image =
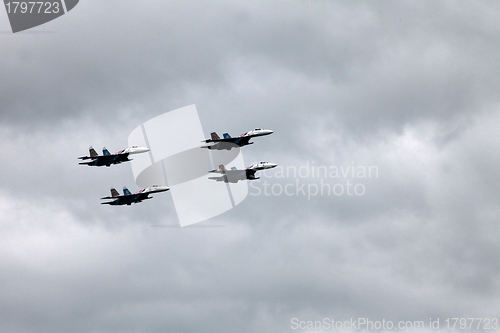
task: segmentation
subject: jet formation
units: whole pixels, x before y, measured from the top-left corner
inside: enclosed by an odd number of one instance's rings
[[[260,170],[268,169],[273,168],[277,166],[277,164],[268,162],[261,162],[252,165],[243,170],[239,170],[235,167],[233,167],[228,171],[223,164],[219,166],[219,169],[209,171],[209,173],[221,173],[223,176],[215,177],[209,177],[209,179],[218,181],[223,181],[227,183],[236,183],[241,180],[255,180],[261,177],[255,177],[255,173]]]
[[[254,143],[249,140],[255,137],[269,135],[274,131],[257,128],[236,137],[231,137],[228,133],[224,133],[222,140],[215,131],[211,133],[211,139],[201,141],[210,144],[200,148],[220,150],[229,150],[235,147],[242,147]],[[150,149],[145,147],[133,146],[111,155],[108,149],[103,148],[103,155],[98,155],[92,145],[89,149],[90,156],[84,156],[77,158],[81,160],[90,160],[92,161],[78,163],[81,165],[96,166],[109,166],[129,161],[129,155],[148,152]],[[223,164],[219,165],[219,169],[209,171],[209,173],[219,173],[223,175],[219,177],[209,177],[209,179],[229,183],[236,183],[241,180],[254,180],[260,178],[254,176],[257,171],[276,167],[277,163],[261,162],[252,165],[243,170],[239,170],[233,166],[229,171]],[[123,189],[124,194],[122,196],[115,188],[111,188],[111,195],[100,199],[112,199],[112,201],[103,202],[100,204],[117,205],[130,205],[133,203],[139,203],[144,200],[151,199],[150,194],[168,191],[170,187],[159,185],[153,185],[132,194],[125,186]]]

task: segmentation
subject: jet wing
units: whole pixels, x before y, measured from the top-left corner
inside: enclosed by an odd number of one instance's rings
[[[114,154],[110,155],[101,155],[94,158],[92,159],[97,160],[97,163],[102,164],[118,164],[127,161],[129,161],[128,156],[128,154]]]
[[[234,177],[226,175],[223,175],[219,177],[209,177],[210,180],[215,180],[218,182],[225,181],[223,182],[230,183],[236,183],[241,180],[244,180],[239,176],[241,175],[234,176]]]
[[[246,175],[246,171],[244,170],[226,170],[221,177],[209,177],[209,179],[219,181],[229,182],[232,183],[236,183],[240,180],[243,180],[247,178]],[[217,170],[213,171],[210,172],[218,173],[222,173],[221,171]]]
[[[219,169],[215,169],[208,172],[211,173],[220,173],[230,175],[230,176],[242,174],[246,172],[246,170],[242,170],[232,169],[222,171]]]
[[[211,142],[225,142],[237,144],[243,143],[244,144],[248,144],[248,143],[251,138],[252,137],[234,137],[230,138],[221,138],[216,140],[210,139],[205,140],[204,142],[208,143]]]
[[[221,176],[219,177],[209,177],[210,180],[216,180],[217,182],[224,181],[225,181],[226,177],[225,176]]]
[[[136,198],[136,201],[140,201],[142,200],[149,199],[148,196],[150,193],[151,192],[143,193],[145,192],[138,194]]]
[[[246,173],[246,171],[244,170],[227,170],[226,173],[226,175],[230,178],[245,175]]]
[[[216,140],[210,139],[205,140],[203,141],[207,143],[212,142],[231,142],[235,141],[233,140],[238,138],[236,138],[220,138]]]
[[[116,201],[112,201],[108,202],[103,202],[100,204],[107,204],[111,205]]]
[[[117,199],[129,196],[130,195],[119,195],[117,196],[110,196],[99,198],[102,199]]]
[[[104,160],[111,159],[115,158],[121,154],[108,154],[110,155],[106,155],[88,156],[84,156],[77,158],[80,159],[85,160],[89,159],[96,160]]]

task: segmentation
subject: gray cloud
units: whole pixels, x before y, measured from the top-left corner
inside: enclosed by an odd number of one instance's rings
[[[2,144],[0,203],[0,264],[1,269],[0,326],[1,332],[262,332],[291,331],[290,319],[313,320],[367,317],[373,320],[424,320],[452,317],[495,317],[498,312],[498,170],[498,47],[498,3],[491,1],[459,3],[441,1],[401,2],[328,2],[324,1],[280,2],[152,2],[135,5],[114,1],[83,1],[66,15],[36,29],[54,33],[1,35],[0,139]],[[154,199],[128,207],[103,207],[98,198],[108,195],[110,186],[137,191],[129,164],[105,168],[79,167],[77,157],[86,154],[89,145],[115,152],[126,147],[129,131],[152,117],[189,104],[196,104],[206,136],[212,131],[237,135],[257,126],[276,131],[242,150],[246,165],[265,160],[296,170],[306,165],[333,167],[376,166],[377,176],[363,178],[351,175],[322,179],[331,185],[348,181],[365,186],[364,195],[272,195],[253,195],[267,183],[276,190],[290,184],[321,185],[321,178],[276,177],[279,169],[267,170],[250,188],[250,196],[234,209],[201,224],[223,227],[180,228],[170,193],[154,194]]]

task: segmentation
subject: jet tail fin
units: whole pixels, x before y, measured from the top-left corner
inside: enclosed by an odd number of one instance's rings
[[[215,141],[220,140],[220,138],[217,134],[216,132],[212,132],[211,135],[211,139]]]
[[[108,149],[105,148],[107,147],[103,147],[103,155],[111,155]]]
[[[110,191],[111,191],[111,195],[112,197],[116,197],[119,196],[119,192],[114,188],[111,188]]]
[[[89,148],[90,157],[97,157],[98,155],[94,148],[91,145]]]
[[[103,197],[100,199],[112,199],[118,197],[120,195],[118,191],[114,188],[112,186],[111,190],[110,188],[111,196]],[[106,202],[109,203],[111,202]],[[107,203],[102,203],[105,204]]]
[[[217,173],[226,174],[227,169],[225,167],[223,164],[221,164],[218,169],[210,170],[209,173]]]
[[[91,156],[85,156],[79,157],[77,158],[83,160],[92,159],[98,156],[97,152],[95,150],[91,145],[89,148],[89,155]],[[83,164],[85,163],[81,163],[79,164]]]
[[[133,194],[127,189],[129,188],[123,187],[123,189],[124,195],[128,195]]]
[[[228,133],[224,133],[223,136],[224,139],[230,139],[231,137]]]

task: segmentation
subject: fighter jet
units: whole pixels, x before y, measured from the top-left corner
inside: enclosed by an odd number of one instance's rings
[[[114,188],[111,188],[111,196],[100,198],[103,199],[116,199],[108,202],[103,202],[100,204],[119,205],[130,205],[133,203],[139,203],[147,199],[152,199],[152,197],[149,197],[149,194],[160,192],[168,191],[169,187],[157,185],[152,186],[132,194],[125,186],[123,189],[124,194],[120,195],[118,191]]]
[[[224,133],[222,139],[218,136],[216,132],[211,132],[211,139],[204,140],[203,142],[208,143],[215,142],[213,144],[201,147],[204,148],[222,150],[224,149],[229,150],[235,147],[241,147],[246,145],[253,144],[253,142],[249,142],[251,138],[259,136],[263,136],[272,134],[273,132],[272,130],[268,130],[256,128],[239,136],[235,137],[231,137],[228,133]]]
[[[78,163],[82,165],[95,166],[101,166],[105,165],[108,167],[112,164],[117,164],[128,161],[132,161],[128,157],[129,155],[147,152],[149,151],[149,148],[137,146],[132,146],[126,149],[120,151],[115,154],[111,154],[104,146],[103,151],[103,155],[99,156],[92,146],[89,148],[90,156],[85,156],[77,158],[83,160],[91,159],[92,161],[88,162],[84,162]]]
[[[237,168],[233,167],[229,170],[226,169],[224,165],[220,165],[218,169],[212,170],[208,173],[220,173],[223,175],[219,177],[209,177],[209,179],[218,181],[223,181],[227,183],[237,183],[238,181],[247,179],[250,180],[254,180],[259,179],[259,177],[255,177],[255,173],[260,170],[268,169],[273,168],[278,165],[274,163],[265,162],[261,162],[252,165],[243,170],[238,170]]]

